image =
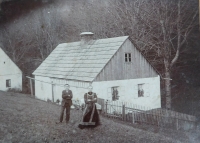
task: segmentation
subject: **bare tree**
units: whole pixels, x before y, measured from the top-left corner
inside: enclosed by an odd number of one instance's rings
[[[131,37],[134,43],[149,59],[156,67],[161,67],[161,76],[165,83],[166,99],[166,106],[169,110],[171,107],[171,72],[178,60],[180,55],[181,51],[187,42],[188,38],[192,30],[196,24],[198,11],[198,5],[195,0],[176,0],[178,1],[170,0],[121,0],[119,1],[115,0],[101,1],[101,2],[93,0],[87,3],[85,2],[75,6],[76,12],[72,12],[70,21],[74,21],[73,25],[78,31],[85,30],[89,30],[97,33],[98,38],[115,36],[128,35]]]
[[[35,39],[33,45],[38,49],[40,57],[38,58],[42,61],[46,58],[55,47],[60,43],[66,40],[66,26],[63,22],[61,18],[60,14],[56,7],[52,5],[46,7],[35,12],[34,13],[32,16],[32,20],[31,20],[29,25],[32,29],[32,33],[31,33],[34,39]]]
[[[133,2],[126,0],[124,0],[115,4],[119,17],[124,21],[126,21],[124,27],[130,27],[126,24],[134,23],[134,26],[128,30],[135,33],[130,34],[135,43],[145,54],[151,54],[150,60],[155,64],[163,64],[164,68],[163,74],[165,82],[166,100],[166,108],[171,109],[171,72],[180,55],[182,49],[186,43],[190,34],[190,33],[196,24],[198,11],[195,1],[191,0],[176,0],[178,1],[170,0],[136,0]]]
[[[1,11],[1,5],[3,1],[4,0],[0,0],[0,13]]]
[[[94,0],[92,1],[80,1],[77,5],[77,3],[72,6],[69,15],[66,16],[66,23],[68,23],[71,30],[70,33],[72,33],[71,37],[77,37],[77,35],[84,31],[91,31],[95,33],[94,38],[104,38],[113,37],[121,35],[124,35],[123,31],[118,28],[117,26],[120,26],[119,22],[114,18],[116,17],[108,12],[111,10],[111,6],[109,5],[108,1],[100,1]],[[78,39],[74,39],[72,40],[76,40]]]
[[[13,61],[19,65],[19,63],[27,53],[30,47],[33,40],[33,39],[29,33],[30,33],[30,31],[25,23],[24,24],[25,18],[24,21],[14,21],[15,24],[9,25],[4,25],[2,29],[0,30],[2,31],[3,47],[6,52],[11,58]]]

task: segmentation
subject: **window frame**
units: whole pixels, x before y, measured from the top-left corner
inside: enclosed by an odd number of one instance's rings
[[[11,79],[7,79],[6,82],[6,87],[9,88],[11,87]]]
[[[124,57],[125,63],[131,63],[132,62],[132,58],[131,54],[132,56],[131,52],[125,52]]]
[[[111,91],[112,101],[116,101],[119,100],[119,86],[113,86],[112,88],[111,86]],[[114,89],[117,89],[117,97],[113,98],[113,93]]]
[[[137,93],[138,91],[137,97],[140,98],[140,97],[144,97],[144,83],[140,83],[142,84],[137,84]],[[140,90],[140,88],[141,88],[143,93],[142,94],[141,96],[139,92]],[[140,85],[141,87],[139,87]]]

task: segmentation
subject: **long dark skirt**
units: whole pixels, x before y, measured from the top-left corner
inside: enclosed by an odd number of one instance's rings
[[[84,129],[82,128],[89,127],[95,127],[100,124],[99,123],[100,120],[98,112],[96,108],[96,104],[86,104],[86,108],[84,110],[82,119],[80,125],[79,123],[79,128]],[[94,125],[90,125],[90,123],[95,123]]]

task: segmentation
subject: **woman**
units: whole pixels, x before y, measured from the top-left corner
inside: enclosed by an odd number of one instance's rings
[[[98,112],[96,108],[97,97],[96,93],[92,92],[92,86],[91,86],[87,89],[89,89],[89,92],[84,94],[85,108],[83,112],[83,116],[81,120],[81,123],[79,124],[79,128],[83,129],[85,127],[95,127],[100,124],[100,120]]]

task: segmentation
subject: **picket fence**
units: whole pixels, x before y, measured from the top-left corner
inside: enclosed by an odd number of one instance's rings
[[[135,105],[131,103],[116,101],[108,101],[103,99],[97,98],[97,103],[101,105],[101,114],[105,116],[110,118],[114,118],[122,120],[126,122],[130,122],[134,124],[136,123],[143,124],[148,124],[156,126],[163,127],[172,128],[178,130],[185,130],[183,131],[196,129],[196,117],[194,116],[170,110],[160,108],[154,109],[138,105]]]

